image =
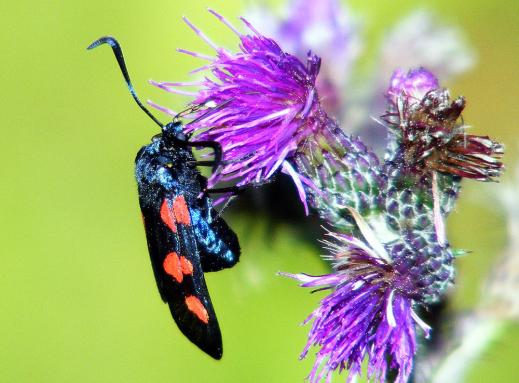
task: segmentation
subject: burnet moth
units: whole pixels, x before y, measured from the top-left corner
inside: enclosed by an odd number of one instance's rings
[[[92,49],[105,43],[111,46],[130,92],[139,106],[161,129],[161,133],[152,138],[151,143],[141,148],[136,157],[135,173],[138,186],[139,198],[153,270],[161,297],[169,306],[172,315],[179,328],[189,340],[215,359],[220,359],[223,353],[221,333],[204,278],[204,272],[216,271],[233,266],[239,260],[240,250],[238,240],[235,234],[213,208],[211,199],[205,190],[207,181],[199,172],[196,166],[201,165],[217,167],[221,159],[221,150],[219,144],[212,142],[189,142],[190,137],[183,132],[183,126],[178,115],[170,122],[164,125],[143,105],[137,96],[129,77],[120,45],[113,37],[105,36],[93,42],[87,49]],[[214,161],[196,161],[192,151],[192,147],[211,148],[214,152]],[[230,191],[224,189],[211,191]]]

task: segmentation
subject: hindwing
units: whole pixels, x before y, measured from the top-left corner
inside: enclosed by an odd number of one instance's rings
[[[226,268],[230,268],[238,262],[240,254],[240,248],[237,236],[229,227],[225,221],[216,211],[212,206],[212,202],[209,197],[204,196],[198,200],[199,208],[193,216],[193,226],[196,236],[202,267],[204,272],[217,271]]]

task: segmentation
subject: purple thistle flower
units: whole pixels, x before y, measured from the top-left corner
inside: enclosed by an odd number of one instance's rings
[[[302,181],[287,160],[305,140],[325,124],[326,116],[321,107],[315,85],[320,66],[320,58],[309,52],[306,65],[297,58],[283,51],[275,41],[260,34],[245,19],[240,18],[253,34],[249,35],[241,34],[225,19],[214,11],[208,10],[238,35],[241,43],[239,52],[232,53],[216,45],[185,18],[187,24],[216,51],[216,57],[211,57],[182,50],[181,52],[209,60],[209,64],[197,70],[208,70],[215,78],[206,77],[201,83],[192,105],[224,106],[211,109],[203,108],[193,114],[194,121],[187,126],[187,132],[196,132],[196,140],[216,141],[221,145],[223,152],[223,165],[209,179],[209,188],[221,181],[231,181],[238,185],[261,184],[268,181],[279,169],[293,177],[296,185],[301,185]],[[191,85],[193,83],[178,83],[152,82],[158,87],[173,92],[179,92],[174,86]]]
[[[408,276],[409,270],[395,267],[386,250],[357,212],[351,210],[352,214],[355,218],[368,244],[351,236],[329,233],[335,242],[323,241],[332,252],[330,259],[334,265],[334,273],[321,276],[297,275],[282,273],[301,282],[301,286],[334,290],[331,294],[321,301],[320,305],[307,319],[305,323],[313,320],[307,343],[300,357],[305,357],[312,346],[320,347],[314,366],[308,378],[313,383],[326,379],[328,383],[331,379],[331,373],[335,370],[349,369],[348,382],[361,373],[362,362],[368,357],[368,378],[378,382],[385,382],[388,369],[399,370],[395,383],[406,383],[412,371],[414,354],[416,353],[415,324],[419,325],[428,337],[430,329],[413,311],[414,300],[420,293]]]
[[[410,70],[406,75],[399,69],[392,77],[387,94],[391,110],[383,117],[389,124],[396,137],[397,144],[401,151],[403,166],[421,172],[434,170],[444,174],[486,181],[492,181],[503,172],[503,164],[499,161],[504,151],[503,145],[485,136],[470,135],[466,133],[467,127],[459,118],[465,106],[465,99],[461,97],[451,101],[448,90],[440,89],[436,76],[424,69]]]

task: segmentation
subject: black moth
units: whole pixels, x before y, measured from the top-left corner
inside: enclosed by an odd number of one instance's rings
[[[212,200],[207,196],[206,179],[197,171],[196,165],[208,165],[217,166],[221,157],[220,146],[214,142],[190,142],[188,137],[183,131],[183,126],[177,117],[165,125],[161,124],[139,100],[130,80],[119,43],[114,38],[106,36],[94,41],[87,49],[92,49],[105,43],[111,46],[131,94],[141,109],[161,127],[161,134],[154,136],[151,143],[141,148],[136,157],[136,175],[140,203],[151,261],[158,288],[164,302],[168,303],[172,316],[185,336],[213,358],[220,359],[223,353],[221,333],[204,278],[204,272],[215,271],[231,267],[238,261],[240,250],[236,235],[212,207]],[[214,149],[214,161],[195,161],[191,147],[208,147]]]

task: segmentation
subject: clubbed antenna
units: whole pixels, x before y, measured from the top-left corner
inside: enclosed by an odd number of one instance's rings
[[[89,50],[95,48],[105,43],[111,46],[120,68],[129,90],[132,96],[140,108],[158,125],[162,128],[163,124],[145,107],[139,99],[131,82],[126,66],[124,58],[121,47],[116,39],[110,36],[105,36],[98,39],[92,43],[86,48]]]

